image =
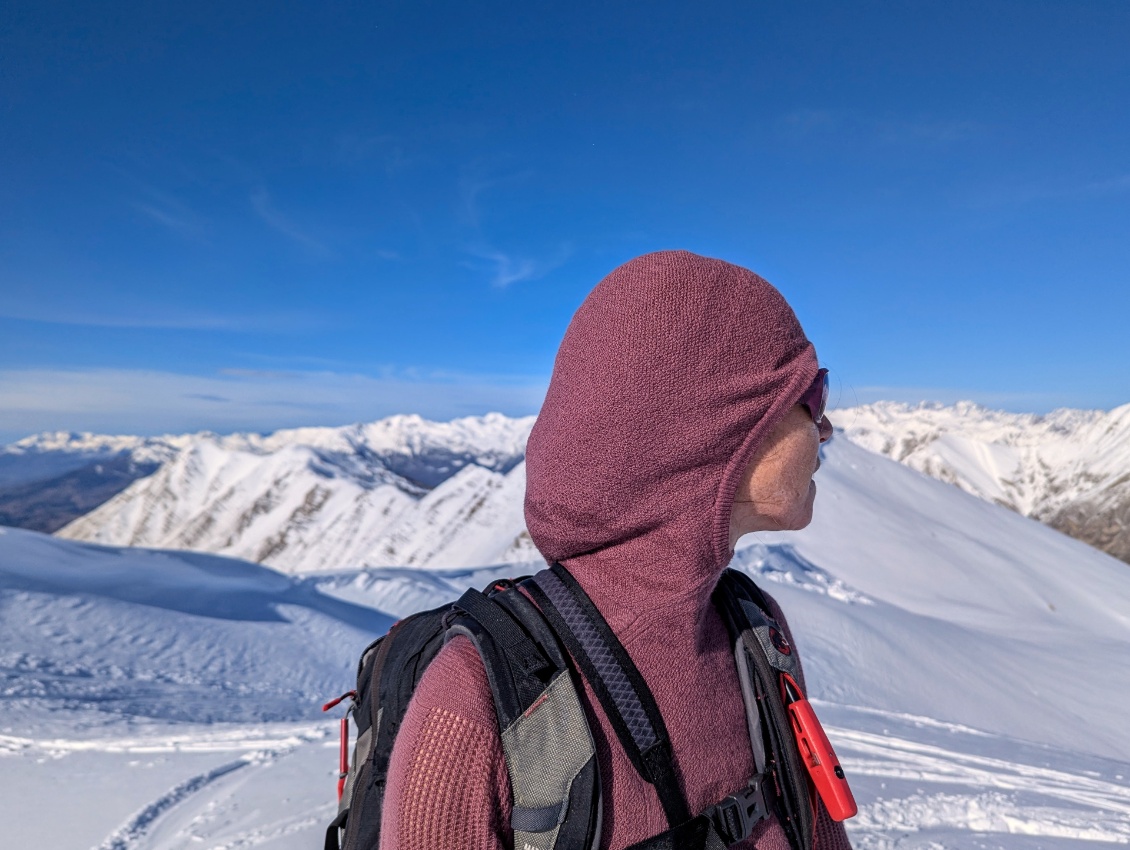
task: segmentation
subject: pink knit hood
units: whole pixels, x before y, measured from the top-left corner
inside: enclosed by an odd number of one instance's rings
[[[591,594],[617,597],[615,609],[627,604],[633,611],[618,619],[626,625],[644,602],[649,608],[693,596],[701,607],[730,558],[729,525],[734,491],[753,452],[814,379],[818,368],[814,351],[789,305],[772,285],[745,268],[680,250],[643,255],[617,268],[594,289],[576,313],[560,346],[548,394],[527,446],[526,523],[533,540],[547,560],[564,561]],[[616,590],[630,588],[635,591],[628,600]]]

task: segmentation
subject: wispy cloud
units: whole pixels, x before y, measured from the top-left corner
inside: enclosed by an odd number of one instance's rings
[[[458,188],[459,206],[458,211],[461,219],[465,225],[476,229],[482,226],[482,197],[487,191],[502,187],[518,185],[532,177],[534,172],[530,170],[515,171],[503,174],[490,174],[480,168],[474,168],[465,172],[459,181]]]
[[[265,224],[316,255],[325,258],[333,257],[334,253],[328,246],[275,207],[268,192],[260,187],[251,193],[250,202],[254,211]]]
[[[901,145],[912,144],[946,145],[972,140],[985,135],[989,129],[975,121],[927,116],[875,116],[851,109],[823,109],[801,108],[782,115],[776,122],[778,133],[786,138],[796,140],[825,137],[842,139],[848,137],[875,144]]]
[[[334,145],[334,156],[338,163],[347,166],[355,166],[363,163],[376,162],[382,166],[387,174],[394,175],[408,170],[420,160],[419,156],[409,154],[403,141],[391,134],[378,134],[364,135],[353,133],[345,133],[337,138]]]
[[[1124,174],[1109,179],[1094,181],[1084,186],[1084,192],[1094,195],[1103,195],[1120,194],[1126,192],[1130,192],[1130,174]]]
[[[337,425],[370,420],[397,413],[416,413],[436,420],[495,411],[517,416],[535,413],[542,402],[548,377],[438,373],[420,370],[412,378],[408,369],[389,369],[385,376],[330,372],[276,372],[230,369],[221,374],[187,375],[159,371],[99,369],[0,369],[0,444],[34,433],[59,430],[149,434],[199,431],[265,431],[307,425]]]
[[[504,289],[513,284],[540,279],[563,264],[568,259],[572,252],[571,246],[563,243],[553,255],[547,258],[537,259],[505,252],[487,245],[469,246],[466,251],[476,259],[463,263],[466,267],[487,273],[490,277],[490,285],[495,288]]]
[[[113,165],[109,168],[128,186],[127,203],[147,220],[157,224],[176,235],[189,241],[207,243],[209,234],[209,223],[207,219],[174,193],[158,187],[128,169]]]
[[[206,229],[202,220],[183,207],[144,201],[133,202],[133,207],[144,216],[185,239],[192,241],[205,241]]]
[[[841,123],[842,113],[829,109],[818,109],[803,108],[793,110],[779,118],[777,122],[778,131],[790,138],[800,138],[831,130]]]
[[[1130,173],[1105,178],[1088,180],[1060,175],[1050,175],[1040,180],[1008,183],[980,187],[970,195],[968,203],[974,208],[1012,207],[1052,202],[1079,201],[1091,201],[1119,195],[1130,192]]]
[[[144,307],[131,306],[113,310],[104,306],[94,307],[48,304],[23,305],[16,303],[0,304],[0,320],[31,322],[43,324],[83,327],[146,330],[207,331],[238,333],[289,333],[314,330],[328,326],[331,320],[307,313],[259,313],[243,315],[237,314],[206,313],[188,309],[170,308],[149,311]]]

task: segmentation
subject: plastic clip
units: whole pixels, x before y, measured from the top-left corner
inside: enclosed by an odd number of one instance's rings
[[[763,790],[763,774],[751,779],[747,788],[727,797],[714,806],[710,816],[719,834],[727,845],[736,843],[749,837],[757,823],[767,817],[768,813]]]

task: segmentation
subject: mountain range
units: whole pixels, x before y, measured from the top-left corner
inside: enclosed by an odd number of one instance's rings
[[[0,523],[56,533],[62,537],[115,546],[141,546],[211,552],[295,572],[382,566],[464,567],[540,560],[523,525],[524,445],[534,419],[488,415],[438,423],[407,415],[342,428],[309,428],[224,436],[207,433],[144,438],[63,433],[31,437],[0,450]],[[1130,404],[1109,412],[1062,410],[1043,415],[1005,413],[962,402],[956,405],[878,403],[833,412],[838,436],[990,502],[1031,517],[1130,563]]]

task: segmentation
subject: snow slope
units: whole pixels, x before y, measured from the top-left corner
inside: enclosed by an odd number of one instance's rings
[[[1046,415],[1014,414],[990,410],[966,401],[950,407],[926,403],[917,405],[883,402],[833,412],[834,422],[849,440],[989,501],[1001,504],[1093,545],[1130,563],[1130,404],[1109,411],[1059,410]]]
[[[1063,848],[1130,843],[1130,740],[1124,731],[1130,697],[1130,570],[1124,564],[1030,520],[836,438],[826,449],[815,520],[807,531],[745,538],[735,560],[783,604],[801,647],[811,690],[855,789],[862,813],[848,825],[856,846],[866,848]],[[117,551],[12,530],[0,537],[0,595],[6,709],[0,732],[0,818],[16,846],[169,850],[186,847],[316,847],[333,809],[334,725],[310,720],[311,697],[342,690],[361,645],[392,618],[453,598],[468,584],[482,585],[508,567],[454,570],[389,567],[284,576],[254,565],[192,554]],[[75,798],[71,819],[49,817],[61,790]],[[271,723],[247,723],[248,702]],[[170,669],[185,671],[181,680],[158,675]]]
[[[317,717],[316,704],[354,671],[358,647],[387,629],[393,620],[379,612],[322,594],[314,585],[259,566],[197,553],[107,549],[16,529],[0,529],[0,695],[4,702],[4,725],[30,722],[41,729],[41,714],[78,705],[123,717],[202,722],[292,720]]]

